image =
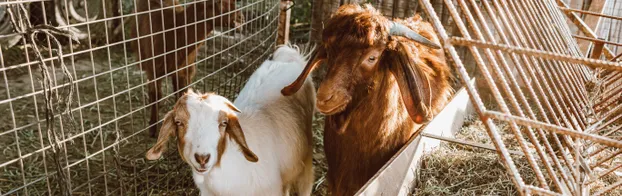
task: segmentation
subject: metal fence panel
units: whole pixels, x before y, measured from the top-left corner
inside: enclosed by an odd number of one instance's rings
[[[149,113],[148,82],[130,45],[136,39],[128,32],[139,23],[156,24],[165,21],[138,21],[136,3],[149,0],[23,0],[14,1],[0,0],[0,98],[0,144],[2,151],[0,157],[0,195],[100,195],[197,194],[188,170],[172,149],[166,159],[155,162],[146,162],[143,156],[155,139],[150,137],[147,130],[155,124],[149,124]],[[238,11],[244,15],[245,21],[240,27],[216,29],[204,39],[196,41],[204,43],[197,51],[196,68],[197,72],[190,86],[203,92],[213,91],[231,99],[235,98],[246,80],[254,70],[274,49],[277,32],[279,5],[279,0],[238,0],[235,10],[222,15]],[[174,103],[175,95],[169,81],[164,80],[162,97],[158,101],[161,117]],[[176,5],[168,5],[141,13],[163,12],[169,9],[191,9],[202,0],[185,0]],[[187,28],[202,22],[215,23],[214,17],[176,27]],[[190,43],[162,55],[183,51],[194,43]],[[162,32],[155,32],[139,38],[148,38]],[[66,33],[72,34],[75,40],[67,39]],[[178,70],[161,77],[165,80]],[[171,149],[177,148],[175,144],[170,144]],[[213,4],[221,1],[206,1]],[[171,28],[168,32],[178,32]]]
[[[437,30],[446,50],[454,64],[462,82],[466,87],[498,154],[521,195],[583,195],[588,193],[598,195],[619,188],[622,181],[614,182],[605,187],[595,187],[593,182],[617,171],[622,166],[622,133],[620,128],[622,113],[621,99],[619,95],[622,69],[622,65],[612,60],[588,59],[579,48],[560,6],[564,1],[542,0],[507,1],[503,0],[443,0],[443,8],[451,15],[451,20],[444,20],[434,11],[439,9],[426,0],[419,0]],[[467,72],[466,56],[471,56],[484,84],[477,86],[468,83],[472,76]],[[535,177],[534,181],[526,181],[515,165],[516,160],[527,161]],[[510,151],[522,152],[521,156],[511,155]],[[458,32],[446,31],[456,25]],[[467,50],[469,54],[459,53],[459,48]]]

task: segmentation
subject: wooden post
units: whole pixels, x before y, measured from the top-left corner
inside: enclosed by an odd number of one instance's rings
[[[605,43],[601,41],[595,41],[594,43],[594,47],[592,48],[592,52],[590,56],[590,58],[595,59],[600,59],[601,55],[603,51],[604,45]]]
[[[584,33],[587,37],[593,38],[597,38],[598,37],[596,34],[588,24],[579,17],[576,13],[568,12],[562,12],[579,28],[580,32]],[[609,48],[605,47],[603,53],[604,51],[605,58],[610,59],[614,57],[613,53]],[[557,0],[558,5],[563,8],[569,8],[569,7],[566,3],[561,0]],[[580,44],[579,42],[580,51],[585,52],[590,43],[588,41],[587,46],[582,46],[581,42]]]
[[[287,43],[289,39],[289,35],[290,21],[291,11],[290,7],[292,2],[288,0],[281,0],[280,5],[280,12],[279,17],[278,30],[277,45],[281,45]]]

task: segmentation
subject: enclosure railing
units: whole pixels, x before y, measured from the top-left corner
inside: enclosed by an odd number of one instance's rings
[[[196,66],[197,74],[188,86],[202,92],[213,91],[233,100],[256,67],[266,59],[276,44],[280,0],[237,0],[235,9],[220,15],[164,31],[133,37],[129,33],[139,23],[164,23],[164,20],[138,21],[138,14],[161,12],[171,9],[187,9],[201,0],[186,0],[141,12],[136,9],[137,2],[151,0],[18,0],[14,1],[0,0],[0,114],[0,195],[102,195],[197,194],[189,173],[175,154],[176,150],[170,150],[166,159],[155,162],[146,162],[143,157],[146,151],[155,140],[145,130],[157,125],[149,123],[149,107],[155,103],[150,103],[147,92],[149,82],[139,67],[140,63],[182,51],[197,43],[205,43],[197,52],[196,62],[186,66]],[[172,33],[179,29],[205,22],[234,12],[243,13],[245,20],[239,27],[216,29],[206,38],[139,62],[130,42],[164,33]],[[158,101],[161,117],[174,104],[175,96],[172,87],[163,82],[164,93]],[[165,80],[180,70],[170,70],[158,79]],[[206,2],[215,4],[220,0]]]
[[[612,51],[603,46],[617,44],[609,40],[594,44],[592,58],[587,58],[579,48],[570,30],[563,12],[571,10],[564,6],[563,1],[545,0],[526,0],[522,1],[502,0],[444,0],[443,5],[449,13],[451,20],[441,20],[429,0],[419,0],[437,30],[446,51],[458,72],[460,80],[470,94],[472,103],[484,124],[498,154],[520,195],[580,195],[591,194],[598,195],[620,188],[622,180],[596,186],[594,182],[610,175],[620,175],[622,147],[622,102],[620,96],[622,77],[622,67]],[[463,63],[466,55],[471,55],[483,81],[482,85],[469,84],[471,77],[467,71],[468,64]],[[526,180],[516,166],[515,161],[527,162],[536,179]],[[578,17],[572,19],[589,37],[598,38],[589,27],[581,26],[582,20]],[[453,35],[445,29],[455,25],[460,32]],[[614,19],[620,17],[608,13],[607,18]],[[467,54],[458,53],[462,49],[468,50]],[[600,60],[602,50],[606,59]],[[509,153],[519,151],[521,156]],[[508,130],[499,128],[507,125]]]

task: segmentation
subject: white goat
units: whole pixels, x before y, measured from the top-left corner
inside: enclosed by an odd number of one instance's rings
[[[157,143],[146,153],[147,159],[154,160],[160,157],[170,136],[176,135],[178,139],[178,149],[182,159],[192,167],[194,180],[202,195],[288,195],[291,187],[300,195],[310,195],[314,178],[312,164],[312,119],[315,107],[315,90],[310,77],[305,83],[303,89],[293,96],[284,97],[279,91],[297,78],[305,66],[306,59],[299,51],[288,46],[281,46],[274,52],[272,60],[265,61],[252,75],[233,104],[225,98],[212,93],[198,94],[190,90],[178,100],[172,111],[167,114],[159,134]]]

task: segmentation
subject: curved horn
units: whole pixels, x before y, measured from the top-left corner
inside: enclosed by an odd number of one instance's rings
[[[6,13],[6,7],[7,7],[9,6],[4,7],[6,6],[1,6],[0,9],[0,21],[3,21],[4,18]]]
[[[434,43],[428,39],[417,33],[411,29],[406,26],[392,21],[391,24],[390,31],[390,35],[403,36],[429,47],[436,49],[440,49],[441,48],[438,44]]]
[[[74,27],[69,26],[68,25],[66,21],[63,18],[60,13],[61,13],[61,9],[59,6],[60,3],[56,1],[54,2],[55,18],[55,19],[59,26],[68,26],[64,28],[69,31],[74,35],[72,35],[72,39],[75,38],[80,40],[84,39],[88,37],[88,33],[84,33],[78,29]]]
[[[12,32],[12,27],[10,23],[11,22],[5,21],[0,20],[0,35],[3,35],[8,34]]]
[[[64,5],[69,8],[69,11],[72,17],[80,22],[87,22],[87,19],[88,15],[85,17],[81,17],[83,16],[79,15],[74,6],[74,4],[73,0],[70,0],[66,3],[70,6]],[[98,17],[96,16],[95,16],[91,18],[88,18],[88,21],[92,21],[96,19]],[[86,7],[83,9],[87,9]],[[86,15],[86,10],[85,13]]]
[[[309,74],[320,64],[325,57],[326,55],[324,50],[321,46],[320,48],[313,52],[313,54],[311,58],[306,65],[302,72],[295,81],[290,84],[286,86],[281,90],[281,94],[285,96],[289,96],[294,94],[295,93],[301,88]]]

